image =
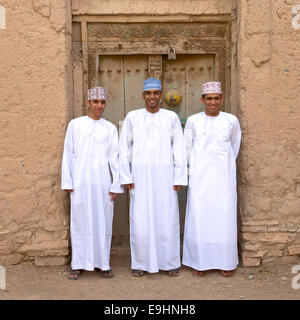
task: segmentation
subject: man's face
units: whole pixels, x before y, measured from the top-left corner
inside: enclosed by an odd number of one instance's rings
[[[102,99],[93,99],[88,101],[88,109],[89,107],[88,115],[93,119],[97,120],[101,117],[104,110],[105,110],[106,104],[106,100]]]
[[[201,101],[205,106],[205,113],[210,116],[216,116],[219,114],[221,107],[223,103],[223,99],[224,99],[222,95],[217,93],[209,93],[205,95],[204,100],[201,96]]]
[[[161,97],[162,94],[160,90],[146,90],[148,91],[144,91],[142,94],[143,99],[145,100],[146,106],[147,107],[151,109],[153,109],[158,108]]]

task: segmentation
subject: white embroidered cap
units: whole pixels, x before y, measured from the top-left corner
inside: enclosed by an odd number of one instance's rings
[[[217,93],[222,94],[221,89],[221,83],[219,82],[207,82],[202,85],[202,95],[210,93]]]
[[[106,100],[106,98],[107,94],[105,89],[101,87],[95,87],[88,90],[88,100],[98,99],[102,99]]]

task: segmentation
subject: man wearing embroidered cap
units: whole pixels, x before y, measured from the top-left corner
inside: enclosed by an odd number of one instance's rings
[[[111,278],[113,275],[109,264],[113,214],[113,201],[119,193],[123,192],[119,179],[118,146],[118,140],[117,129],[113,124],[102,118],[102,114],[106,106],[106,92],[104,88],[96,87],[88,90],[88,115],[71,120],[68,126],[64,146],[64,151],[62,161],[62,175],[61,188],[70,193],[71,201],[71,212],[70,225],[72,249],[72,270],[68,278],[74,280],[79,279],[81,270],[93,271],[98,268],[104,277]]]
[[[175,112],[159,108],[159,103],[162,96],[161,80],[153,78],[145,79],[142,96],[145,102],[145,108],[132,111],[128,113],[124,121],[120,137],[120,176],[121,184],[126,185],[130,193],[130,235],[132,276],[143,276],[145,272],[154,273],[160,270],[167,271],[170,276],[175,276],[179,275],[180,259],[180,238],[178,200],[176,191],[181,190],[183,185],[187,185],[187,172],[183,133],[179,118]]]
[[[221,90],[221,84],[216,82],[203,83],[201,101],[205,107],[205,112],[201,112],[188,118],[184,132],[189,168],[189,184],[184,235],[183,258],[182,263],[193,268],[193,275],[198,276],[204,275],[205,271],[211,269],[218,269],[224,277],[231,276],[233,271],[238,265],[237,236],[237,204],[236,181],[236,160],[239,150],[241,138],[241,131],[237,117],[231,114],[220,111],[224,99]]]

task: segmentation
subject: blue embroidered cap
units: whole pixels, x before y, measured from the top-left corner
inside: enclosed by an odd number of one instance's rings
[[[159,79],[153,78],[149,78],[144,81],[144,83],[143,92],[149,90],[156,90],[154,89],[162,91],[161,81]]]

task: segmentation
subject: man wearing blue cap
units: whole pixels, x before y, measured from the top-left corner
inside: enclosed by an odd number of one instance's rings
[[[160,270],[167,271],[170,276],[179,276],[180,258],[180,233],[178,199],[176,191],[180,191],[183,185],[187,185],[187,168],[183,134],[179,118],[176,113],[159,107],[162,91],[160,80],[153,78],[145,79],[142,96],[145,102],[145,108],[140,109],[129,112],[124,121],[120,137],[120,176],[121,184],[126,185],[130,194],[130,235],[132,276],[143,276],[145,272],[154,273]]]

